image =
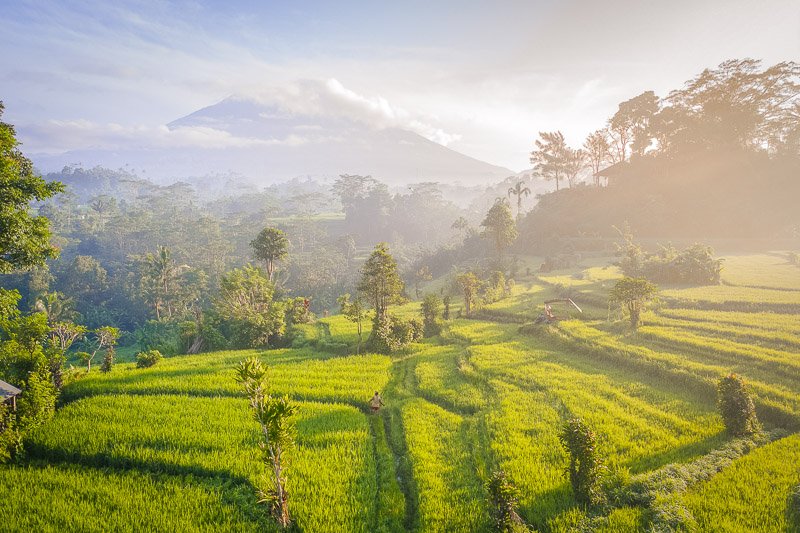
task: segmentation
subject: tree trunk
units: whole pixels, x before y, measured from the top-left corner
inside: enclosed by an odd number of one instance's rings
[[[640,311],[637,309],[630,308],[629,310],[631,326],[634,330],[638,328],[640,316]]]
[[[286,528],[289,526],[290,520],[288,509],[288,503],[283,485],[282,475],[281,477],[282,469],[281,449],[278,445],[273,452],[273,466],[275,478],[275,486],[277,501],[277,515],[276,517],[281,527]]]

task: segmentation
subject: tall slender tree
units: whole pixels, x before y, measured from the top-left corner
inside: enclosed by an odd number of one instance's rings
[[[516,225],[507,202],[505,198],[499,198],[491,207],[481,225],[484,229],[482,236],[491,240],[498,255],[498,259],[502,259],[504,250],[514,242],[518,234]]]
[[[267,485],[259,490],[259,503],[269,503],[272,515],[282,528],[288,528],[291,523],[288,504],[288,494],[286,490],[286,454],[294,443],[294,416],[298,407],[290,401],[288,397],[275,397],[269,394],[267,368],[254,356],[241,362],[237,368],[236,380],[242,387],[246,394],[255,419],[260,424],[263,442],[259,443],[265,457],[265,462],[272,472]]]
[[[532,193],[529,187],[525,186],[524,182],[518,181],[515,186],[508,189],[508,195],[510,200],[512,195],[516,196],[517,210],[517,218],[519,219],[521,215],[521,206],[523,198],[528,196]]]
[[[572,188],[577,182],[578,177],[583,169],[585,168],[586,155],[584,151],[580,149],[577,150],[567,147],[564,160],[564,172],[570,188]]]
[[[568,147],[567,146],[564,136],[560,131],[554,132],[539,132],[540,139],[535,140],[535,150],[530,153],[530,161],[538,175],[547,180],[556,180],[556,190],[560,190],[560,181],[565,178],[564,164]]]
[[[481,282],[474,272],[470,271],[458,275],[456,279],[463,293],[465,309],[465,315],[470,317],[474,306],[478,291],[481,286]]]
[[[255,258],[264,262],[266,267],[269,280],[273,281],[277,261],[284,259],[288,254],[288,246],[289,242],[284,232],[279,229],[271,227],[265,227],[250,244],[253,249]]]
[[[603,166],[608,160],[608,153],[610,148],[608,138],[608,131],[603,129],[595,131],[588,136],[583,145],[583,149],[586,155],[586,159],[592,174],[595,186],[600,186],[600,178],[599,173]]]
[[[189,269],[188,265],[178,265],[174,259],[170,250],[164,246],[160,246],[155,254],[149,253],[144,256],[142,278],[145,297],[154,308],[157,320],[164,318],[171,318],[176,309],[177,297],[181,289],[179,285],[181,273]]]
[[[357,345],[357,354],[359,354],[363,340],[363,322],[368,315],[368,311],[361,300],[357,295],[355,299],[351,300],[350,294],[345,294],[336,299],[340,306],[341,313],[350,321],[356,324],[358,340]]]
[[[403,289],[403,283],[399,275],[396,261],[389,252],[388,243],[378,243],[361,270],[361,280],[358,286],[358,290],[367,296],[375,311],[375,319],[377,323],[387,318],[389,305],[398,300]]]

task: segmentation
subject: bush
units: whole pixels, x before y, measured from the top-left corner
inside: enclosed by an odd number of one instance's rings
[[[373,329],[367,344],[369,349],[378,353],[391,353],[401,349],[422,338],[423,330],[423,325],[419,320],[413,319],[406,321],[392,315],[387,315],[383,317],[376,317],[373,323]]]
[[[500,271],[493,271],[485,285],[484,298],[485,303],[492,303],[504,298],[508,295],[508,288],[506,279],[504,273]]]
[[[227,346],[227,341],[208,316],[209,312],[204,314],[199,321],[185,321],[178,324],[180,344],[180,353],[191,354],[199,353],[205,351],[211,351],[223,349]]]
[[[630,235],[626,235],[624,245],[620,247],[619,253],[622,257],[618,264],[625,276],[637,278],[642,277],[647,278],[659,283],[702,285],[719,284],[722,267],[722,259],[714,259],[714,248],[697,243],[679,252],[673,245],[664,246],[655,254],[646,253],[638,245],[634,243]]]
[[[522,524],[522,520],[517,512],[518,505],[519,491],[507,477],[504,471],[494,471],[487,484],[487,491],[489,495],[489,509],[495,531],[502,532],[513,532]]]
[[[310,311],[310,299],[303,297],[294,297],[286,300],[287,308],[287,315],[286,319],[289,324],[306,324],[312,322],[314,319],[314,315]]]
[[[616,282],[609,293],[609,303],[618,303],[628,315],[630,320],[631,326],[634,330],[638,328],[641,312],[644,310],[647,303],[654,298],[658,290],[656,286],[646,279],[642,278],[636,278],[624,277]]]
[[[113,346],[109,346],[104,356],[102,364],[100,370],[105,373],[110,372],[112,369],[115,362],[115,350]]]
[[[51,380],[49,370],[42,365],[29,375],[26,383],[22,388],[23,392],[17,397],[17,410],[16,414],[19,429],[23,432],[36,427],[50,419],[54,413],[58,392]]]
[[[423,333],[425,337],[431,337],[441,334],[442,327],[439,318],[441,313],[442,301],[436,294],[427,294],[421,305],[421,309],[423,317]]]
[[[547,256],[544,262],[540,265],[539,270],[540,273],[548,273],[557,270],[576,267],[580,258],[575,253],[570,253],[553,256]]]
[[[0,464],[6,463],[15,457],[17,453],[21,450],[22,442],[21,435],[17,427],[15,414],[8,404],[0,402]]]
[[[757,419],[754,403],[743,379],[734,373],[720,379],[718,386],[718,406],[727,430],[730,434],[737,436],[750,435],[760,430],[760,425]]]
[[[158,363],[163,357],[161,353],[157,350],[150,350],[146,351],[140,352],[136,355],[137,368],[146,368],[151,367]]]
[[[562,444],[568,453],[569,457],[568,473],[576,500],[582,504],[592,505],[598,503],[601,499],[601,494],[599,488],[599,480],[602,467],[597,450],[595,433],[579,418],[573,418],[566,422],[559,437]]]
[[[442,300],[443,306],[443,313],[442,317],[444,321],[450,320],[451,297],[450,295],[445,295]]]

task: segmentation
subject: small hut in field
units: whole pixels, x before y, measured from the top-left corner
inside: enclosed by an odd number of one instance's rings
[[[16,397],[23,391],[4,381],[0,380],[0,402],[6,403],[12,406],[12,410],[16,410]]]

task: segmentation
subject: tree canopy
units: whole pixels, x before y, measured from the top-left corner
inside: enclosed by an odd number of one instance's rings
[[[502,257],[503,251],[514,242],[518,235],[516,225],[510,209],[505,199],[499,199],[489,210],[481,225],[484,229],[482,235],[491,240],[499,257]]]
[[[7,123],[0,121],[0,273],[7,273],[19,269],[26,269],[43,264],[47,259],[57,257],[58,251],[50,242],[49,220],[43,216],[32,216],[28,208],[32,202],[45,200],[64,190],[63,185],[58,182],[47,182],[34,173],[31,161],[24,156],[20,150],[14,127]],[[4,110],[3,102],[0,102],[0,119]]]
[[[398,300],[403,289],[403,283],[398,272],[397,263],[390,253],[386,243],[377,244],[361,270],[361,280],[357,289],[364,294],[371,303],[376,313],[376,320],[385,318],[388,313],[388,305]]]
[[[633,330],[639,326],[640,315],[646,304],[650,300],[657,294],[658,287],[646,279],[642,278],[636,278],[624,277],[616,282],[609,294],[610,302],[619,303],[628,314]]]
[[[276,262],[284,258],[288,255],[288,240],[284,232],[279,229],[271,227],[265,227],[250,244],[253,249],[255,258],[265,262],[269,279],[272,282],[274,275]]]

